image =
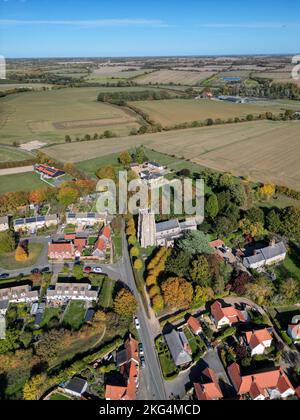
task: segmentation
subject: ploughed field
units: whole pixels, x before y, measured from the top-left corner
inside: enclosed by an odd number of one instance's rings
[[[188,85],[195,85],[199,84],[204,80],[212,76],[215,73],[208,71],[203,71],[169,70],[158,70],[138,77],[135,82],[143,84],[166,84],[170,83]]]
[[[47,148],[47,153],[56,159],[59,155],[63,160],[78,162],[119,152],[123,150],[131,149],[142,144],[159,152],[182,157],[198,164],[222,171],[229,171],[237,175],[249,176],[253,180],[265,182],[271,181],[281,185],[285,185],[300,190],[300,122],[296,121],[292,122],[255,121],[248,122],[165,132],[105,140],[92,141],[84,143],[63,144]]]

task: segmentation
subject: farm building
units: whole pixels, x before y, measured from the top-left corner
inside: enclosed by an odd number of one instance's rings
[[[34,167],[35,172],[36,172],[45,178],[57,178],[62,176],[65,175],[65,172],[59,169],[42,164],[36,164]]]

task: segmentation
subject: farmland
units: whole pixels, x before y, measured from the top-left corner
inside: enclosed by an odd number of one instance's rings
[[[133,105],[148,114],[150,118],[166,127],[185,122],[200,121],[204,121],[209,118],[216,119],[225,119],[237,117],[242,118],[249,114],[257,115],[268,110],[275,113],[279,111],[279,107],[269,105],[268,102],[259,102],[257,104],[243,104],[231,103],[223,101],[211,101],[203,99],[197,100],[189,99],[174,99],[166,101],[164,100],[156,101],[144,101],[132,102]]]
[[[45,187],[47,185],[42,181],[41,181],[38,175],[32,172],[27,172],[29,173],[24,173],[8,175],[4,175],[0,177],[0,195],[8,192],[25,191],[29,191],[33,190],[37,188]]]
[[[149,74],[142,76],[136,79],[136,83],[147,84],[167,84],[171,83],[178,84],[191,85],[195,85],[212,76],[214,73],[206,71],[205,72],[193,71],[188,71],[166,70],[158,70],[160,71],[153,72]]]
[[[153,70],[141,69],[133,67],[123,66],[103,66],[93,70],[93,71],[88,78],[87,81],[94,82],[106,82],[111,81],[131,79],[148,73]]]
[[[0,163],[4,162],[19,161],[29,159],[33,156],[28,153],[22,151],[16,148],[1,146],[0,147]]]
[[[101,133],[106,130],[112,130],[118,134],[125,135],[134,127],[139,127],[138,117],[133,113],[111,105],[97,102],[97,95],[101,89],[98,88],[69,88],[65,89],[39,92],[33,92],[11,95],[0,100],[0,125],[1,129],[0,140],[1,143],[12,144],[13,141],[19,141],[23,143],[34,139],[38,139],[50,143],[63,141],[66,133],[75,137],[87,134],[93,135],[96,132]]]
[[[299,138],[300,122],[295,122],[256,121],[247,123],[231,124],[151,134],[140,136],[125,137],[121,139],[112,139],[108,142],[103,140],[89,142],[88,148],[82,143],[72,144],[72,146],[65,144],[47,148],[47,153],[53,157],[62,156],[67,160],[77,162],[116,153],[126,149],[130,149],[142,144],[159,152],[186,158],[198,164],[222,171],[229,171],[237,175],[249,176],[254,180],[266,182],[270,181],[296,189],[300,189],[300,172],[299,163],[300,149]]]

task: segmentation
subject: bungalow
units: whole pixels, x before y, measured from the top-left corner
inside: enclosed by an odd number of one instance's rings
[[[272,343],[272,337],[270,333],[270,329],[266,328],[262,328],[264,329],[249,331],[245,333],[245,341],[251,352],[251,356],[264,354],[266,348],[267,348],[271,347]]]
[[[1,232],[5,231],[9,229],[9,220],[8,216],[2,216],[4,217],[0,217],[0,232]]]
[[[249,374],[251,375],[242,375],[241,372],[240,367],[237,363],[233,363],[228,368],[228,373],[232,383],[236,391],[239,396],[248,395],[253,400],[277,399],[286,398],[295,394],[295,391],[287,376],[281,368],[274,368],[273,370]]]
[[[223,398],[223,394],[220,388],[218,379],[216,373],[210,368],[206,368],[202,373],[203,380],[199,383],[194,383],[195,392],[198,400],[219,400]]]
[[[98,223],[101,223],[106,224],[107,220],[107,214],[105,213],[97,213],[93,212],[83,213],[74,213],[70,212],[66,214],[66,223],[69,224],[77,226],[82,229],[83,229],[89,226],[93,226]]]
[[[8,302],[17,303],[32,303],[38,301],[39,297],[39,294],[37,290],[32,290],[31,286],[27,285],[23,285],[21,286],[17,286],[6,288],[0,289],[0,303],[4,303],[4,307],[8,308],[7,307],[7,300]]]
[[[54,215],[38,216],[33,217],[18,219],[14,220],[14,228],[15,232],[22,232],[29,231],[34,232],[39,229],[46,227],[48,228],[52,226],[57,226],[58,224],[58,218],[56,214],[52,214]]]
[[[285,259],[287,251],[285,246],[283,242],[274,243],[276,241],[271,241],[269,246],[255,250],[253,255],[248,257],[243,257],[243,263],[246,268],[257,269],[266,265],[270,265],[275,264],[281,262]]]
[[[120,368],[120,374],[117,379],[114,383],[107,384],[105,390],[105,400],[136,400],[137,389],[139,385],[139,365],[138,342],[130,336],[124,343],[124,348],[117,351],[116,359],[118,367]]]
[[[196,335],[200,334],[202,332],[202,328],[199,322],[195,317],[191,316],[190,316],[187,321],[188,324],[193,331]]]
[[[36,172],[45,178],[57,178],[62,176],[65,175],[65,172],[61,170],[47,165],[41,164],[36,164],[34,167],[35,172]]]
[[[239,322],[247,322],[247,311],[242,311],[238,309],[233,306],[222,307],[221,301],[215,301],[210,308],[212,318],[215,324],[218,329],[224,326],[230,326]]]
[[[53,302],[59,304],[65,303],[71,300],[82,300],[92,302],[97,300],[98,296],[99,288],[93,287],[88,283],[56,283],[55,286],[51,286],[47,289],[46,296],[47,302]]]
[[[88,385],[87,381],[81,378],[78,377],[74,377],[68,381],[63,388],[64,392],[73,396],[79,398],[87,391]]]
[[[191,353],[192,353],[187,339],[183,331],[178,331],[174,328],[168,333],[164,334],[164,337],[176,366],[181,366],[189,364],[192,360]]]
[[[73,259],[75,255],[75,251],[74,246],[72,242],[56,242],[52,241],[54,242],[48,244],[48,258],[51,260],[57,260],[62,261],[68,259],[68,260]]]

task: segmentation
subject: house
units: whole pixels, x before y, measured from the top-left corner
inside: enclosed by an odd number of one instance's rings
[[[202,332],[202,328],[199,322],[195,317],[191,316],[190,316],[187,321],[187,323],[196,335],[200,334]]]
[[[117,353],[116,357],[117,365],[120,369],[120,374],[115,379],[115,383],[110,383],[106,385],[105,394],[105,400],[136,400],[136,396],[137,390],[139,383],[139,365],[138,342],[130,336],[124,343],[124,348],[120,349]]]
[[[286,398],[295,394],[295,391],[287,376],[281,368],[275,368],[271,370],[257,373],[253,373],[249,375],[242,375],[241,372],[240,367],[237,363],[233,363],[228,368],[228,373],[232,383],[238,395],[243,396],[248,395],[253,400],[277,399]]]
[[[216,249],[217,250],[221,248],[225,247],[225,245],[224,241],[223,241],[219,239],[209,242],[209,246],[212,248]]]
[[[246,322],[248,317],[246,311],[242,311],[233,306],[229,306],[223,307],[222,306],[221,302],[217,300],[211,305],[210,309],[212,318],[215,324],[218,329],[224,326],[230,326],[239,322]]]
[[[96,224],[106,224],[107,222],[107,214],[105,213],[97,213],[93,212],[81,213],[74,213],[70,212],[66,214],[66,223],[70,225],[74,225],[80,227],[78,228],[83,229],[90,226],[94,226]]]
[[[45,302],[42,302],[38,304],[38,307],[35,313],[35,318],[34,325],[37,327],[39,327],[42,321],[45,309],[46,309],[46,305]]]
[[[19,219],[14,220],[14,231],[17,232],[24,232],[29,231],[34,232],[38,230],[46,227],[47,228],[58,225],[58,216],[55,214],[51,214],[53,215],[39,216],[31,217],[27,218]]]
[[[168,333],[164,334],[164,337],[176,366],[180,366],[189,364],[192,360],[191,354],[191,350],[187,339],[183,331],[178,331],[174,328]]]
[[[174,219],[162,222],[155,223],[155,215],[148,209],[140,209],[139,213],[138,226],[138,238],[143,248],[150,246],[165,246],[169,247],[174,246],[175,240],[183,236],[187,232],[197,230],[197,223],[195,218],[188,218],[184,221],[180,222],[178,219]]]
[[[255,250],[253,255],[248,257],[243,257],[243,263],[246,268],[257,269],[266,265],[270,265],[275,264],[281,262],[285,259],[287,251],[285,246],[283,242],[274,243],[276,241],[271,241],[269,246]]]
[[[95,314],[95,310],[92,308],[88,308],[86,312],[84,322],[87,323],[91,324],[93,320]]]
[[[8,216],[2,216],[4,217],[0,217],[0,232],[1,232],[5,231],[9,229],[9,220]]]
[[[101,259],[105,259],[108,253],[108,252],[112,250],[112,233],[110,225],[106,225],[101,232],[94,246],[94,248],[92,254],[95,257]]]
[[[7,307],[7,300],[11,303],[32,303],[38,301],[39,297],[39,294],[37,290],[32,290],[31,286],[27,285],[23,285],[21,286],[17,286],[0,289],[0,303],[4,301],[4,306]]]
[[[51,260],[58,260],[60,261],[73,259],[75,255],[75,250],[74,246],[72,242],[56,242],[52,241],[54,242],[48,244],[48,258]]]
[[[203,380],[199,383],[194,383],[195,392],[198,400],[218,400],[223,398],[223,394],[220,388],[218,379],[215,371],[210,368],[205,368],[202,373]]]
[[[245,333],[245,341],[251,352],[251,356],[264,354],[266,348],[267,348],[271,347],[272,343],[272,337],[270,333],[270,329],[266,328],[262,328],[264,329],[249,331]]]
[[[8,299],[3,299],[5,300],[0,300],[0,315],[5,315],[9,306],[10,302]]]
[[[87,381],[81,378],[77,377],[74,377],[68,381],[63,388],[66,393],[78,398],[79,398],[87,391],[88,385]]]
[[[98,296],[99,288],[93,287],[88,283],[57,283],[53,286],[51,286],[47,289],[46,296],[47,302],[53,302],[59,305],[67,302],[70,300],[82,300],[90,302],[96,301]]]
[[[36,164],[34,167],[35,172],[36,172],[45,178],[57,178],[62,176],[65,175],[65,172],[61,170],[47,165],[41,164]]]
[[[288,326],[287,332],[290,337],[293,341],[297,341],[300,340],[300,317],[299,315],[295,315],[297,316],[294,316],[291,322]]]
[[[6,336],[6,320],[5,316],[0,314],[0,340],[5,340]]]

